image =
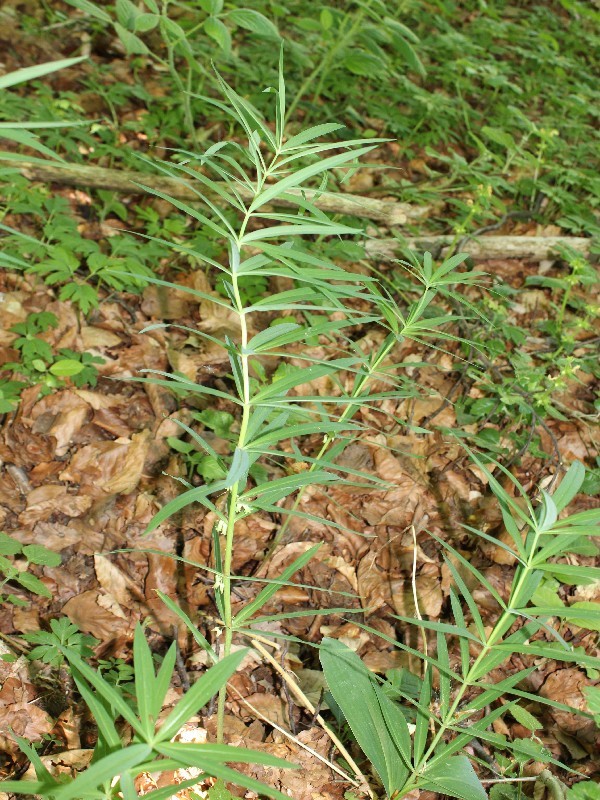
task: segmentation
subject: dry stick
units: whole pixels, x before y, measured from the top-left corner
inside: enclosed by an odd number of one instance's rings
[[[556,247],[569,247],[583,255],[589,255],[591,242],[591,238],[564,236],[481,236],[463,242],[460,247],[460,253],[466,253],[476,259],[529,259],[537,261],[556,256]],[[430,251],[436,254],[436,258],[444,256],[444,250],[451,249],[456,245],[456,236],[446,235],[423,236],[403,238],[402,242],[392,239],[369,240],[364,244],[367,257],[389,262],[402,257],[402,246],[420,252]]]
[[[251,704],[240,692],[234,685],[228,683],[227,686],[237,695],[239,700],[254,713],[257,717],[261,719],[276,730],[322,762],[350,783],[357,788],[361,788],[360,783],[349,776],[340,768],[309,746],[302,742],[296,737],[279,725],[268,718]]]
[[[291,692],[307,709],[315,717],[334,744],[353,770],[355,774],[364,784],[372,798],[374,797],[369,787],[368,781],[344,746],[330,728],[320,714],[315,713],[316,709],[293,678],[289,674],[273,657],[267,650],[254,639],[250,639],[252,644],[271,665],[283,679]]]
[[[208,194],[204,185],[186,178],[187,183],[178,179],[139,172],[71,164],[45,163],[0,159],[30,180],[114,191],[124,194],[139,194],[143,192],[136,183],[164,193],[181,200],[198,201],[200,194]],[[406,203],[382,200],[350,194],[322,192],[310,189],[289,189],[287,193],[304,197],[326,212],[348,215],[371,220],[389,228],[414,224],[429,218],[436,206],[417,207]],[[480,236],[461,243],[461,251],[479,259],[508,258],[527,258],[538,261],[552,256],[558,246],[567,246],[584,255],[589,255],[591,239],[582,237],[558,236]],[[431,235],[404,239],[405,246],[418,251],[428,250],[440,254],[456,245],[456,237],[452,235]],[[402,255],[401,245],[394,239],[372,240],[365,242],[366,255],[385,261],[393,261]],[[239,185],[237,189],[243,200],[253,200],[252,191]],[[294,208],[295,202],[279,198],[273,204]]]
[[[144,194],[136,183],[181,200],[198,201],[201,195],[211,195],[201,182],[195,182],[186,175],[184,181],[174,177],[158,176],[146,173],[64,163],[37,163],[12,159],[4,162],[8,168],[14,167],[25,177],[33,181],[56,183],[93,189],[102,189],[116,191],[122,194]],[[291,188],[285,194],[299,196],[312,202],[324,212],[347,215],[368,219],[389,227],[405,226],[427,218],[431,213],[432,207],[418,207],[405,203],[375,199],[351,194],[332,193],[300,188]],[[239,184],[236,189],[244,201],[254,200],[254,192]],[[293,201],[278,198],[272,203],[287,207],[297,207]]]

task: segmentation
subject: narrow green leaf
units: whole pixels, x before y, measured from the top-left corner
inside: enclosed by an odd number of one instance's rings
[[[600,581],[600,567],[589,566],[585,565],[575,565],[559,563],[544,563],[536,564],[536,569],[552,574],[562,583],[572,585],[584,585],[593,584]]]
[[[196,766],[210,776],[220,778],[225,781],[249,789],[260,796],[264,795],[281,800],[289,800],[289,796],[260,782],[255,779],[224,765],[221,759],[213,758],[203,753],[203,746],[199,746],[196,753],[185,751],[185,759],[175,759],[184,767]],[[175,743],[170,745],[158,745],[156,749],[160,752],[170,753]],[[297,766],[290,762],[285,762],[286,768],[293,768]],[[229,760],[235,761],[233,753]],[[281,762],[276,765],[281,768]]]
[[[356,160],[372,150],[374,146],[370,145],[352,150],[326,158],[295,172],[287,177],[280,180],[264,189],[253,201],[249,211],[254,212],[267,203],[272,201],[288,189],[297,187],[313,176],[335,169]]]
[[[145,732],[133,710],[125,700],[119,690],[112,686],[97,672],[90,667],[73,649],[66,646],[61,646],[60,650],[69,664],[77,670],[85,681],[93,687],[103,699],[121,715],[131,726],[137,735],[143,739]]]
[[[261,609],[268,601],[283,586],[290,585],[286,583],[296,572],[304,567],[313,557],[319,549],[321,545],[317,544],[311,547],[304,553],[297,558],[287,567],[282,571],[277,580],[266,585],[259,593],[256,598],[245,606],[235,617],[232,622],[233,628],[238,628],[255,613]]]
[[[144,533],[146,535],[152,532],[163,522],[190,504],[197,502],[211,509],[213,504],[208,501],[208,496],[213,493],[222,491],[227,488],[224,481],[219,481],[207,486],[196,487],[187,491],[171,500],[157,512],[148,525]]]
[[[112,719],[105,706],[101,701],[91,690],[89,686],[81,676],[79,676],[75,668],[73,671],[73,677],[81,696],[92,715],[100,736],[108,747],[113,750],[120,749],[122,746],[121,738],[115,726],[114,720]]]
[[[346,126],[336,123],[326,123],[308,128],[289,138],[285,143],[281,152],[288,152],[296,148],[299,148],[315,139],[344,128]]]
[[[157,720],[165,702],[166,696],[171,683],[175,666],[177,650],[176,641],[172,643],[164,657],[157,674],[154,686],[154,692],[151,703],[149,705],[149,712],[153,720]]]
[[[30,81],[59,70],[64,69],[79,63],[87,59],[86,56],[63,59],[22,68],[0,76],[0,89],[5,89],[23,82]]]
[[[429,712],[429,706],[431,698],[432,688],[432,680],[433,670],[431,665],[427,659],[425,662],[424,673],[417,710],[415,729],[413,740],[414,761],[415,765],[419,766],[425,751],[429,729],[431,716]]]
[[[579,461],[575,461],[571,465],[552,496],[554,502],[558,511],[561,512],[573,499],[580,489],[585,477],[585,468]]]
[[[94,793],[104,781],[109,781],[130,769],[134,768],[148,757],[152,750],[151,745],[139,743],[127,746],[121,750],[104,757],[99,761],[89,766],[71,782],[53,791],[53,800],[72,800],[76,798],[82,798]]]
[[[159,728],[157,736],[161,742],[168,742],[193,715],[200,711],[228,680],[238,668],[246,654],[247,650],[243,649],[224,658],[208,670],[183,696]]]
[[[167,595],[160,590],[156,590],[157,594],[165,605],[182,620],[199,646],[208,652],[213,662],[216,663],[218,658],[214,650],[206,638],[200,632],[197,627],[186,613]]]

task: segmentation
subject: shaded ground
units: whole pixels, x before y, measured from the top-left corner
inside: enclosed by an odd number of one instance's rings
[[[173,702],[204,668],[203,656],[180,623],[155,595],[158,589],[181,604],[209,639],[217,619],[208,574],[186,562],[212,566],[212,516],[194,505],[144,538],[143,532],[156,511],[179,492],[174,476],[189,474],[184,460],[166,440],[183,434],[171,418],[189,419],[194,403],[155,386],[125,381],[144,368],[179,371],[191,379],[218,385],[230,371],[221,349],[208,350],[174,332],[139,333],[149,323],[173,319],[192,327],[227,333],[228,319],[213,305],[149,287],[140,296],[101,289],[101,304],[84,317],[35,276],[2,270],[0,277],[0,365],[19,359],[13,328],[33,313],[52,312],[59,323],[39,335],[55,353],[64,348],[100,357],[97,385],[78,387],[68,377],[42,397],[39,383],[24,388],[18,408],[0,418],[0,528],[23,544],[42,544],[61,555],[61,566],[32,567],[52,595],[47,600],[10,587],[25,605],[4,604],[0,612],[0,633],[8,649],[20,653],[19,635],[47,627],[50,618],[64,615],[99,640],[96,658],[130,660],[134,623],[149,619],[150,643],[159,654],[176,638],[181,652],[180,684],[172,688]],[[486,398],[480,383],[464,372],[458,347],[444,353],[408,343],[393,354],[393,362],[414,362],[417,366],[404,368],[404,380],[419,387],[415,397],[361,409],[362,421],[377,430],[346,449],[343,465],[369,471],[394,485],[389,491],[346,488],[306,491],[302,506],[340,525],[336,528],[294,519],[274,553],[268,550],[282,519],[258,516],[240,524],[232,569],[240,576],[273,577],[314,542],[323,543],[315,559],[295,578],[302,586],[280,589],[265,614],[341,606],[361,611],[357,616],[336,614],[283,619],[268,629],[302,639],[307,645],[277,643],[272,655],[278,664],[296,673],[302,690],[317,707],[324,684],[315,653],[309,646],[325,635],[345,641],[377,674],[403,667],[418,673],[419,664],[354,623],[357,619],[387,636],[418,647],[420,637],[390,615],[413,616],[418,611],[432,619],[448,619],[450,574],[429,531],[445,538],[478,567],[505,599],[515,571],[504,550],[463,532],[462,522],[502,537],[501,516],[489,497],[485,480],[444,429],[458,428],[471,434],[494,430],[491,442],[520,453],[511,468],[526,489],[532,490],[557,472],[559,461],[580,460],[593,468],[598,453],[594,422],[594,371],[568,377],[555,396],[564,418],[546,417],[515,444],[507,419],[457,420],[454,403]],[[307,744],[327,760],[334,758],[330,742],[309,711],[292,697],[274,666],[256,656],[231,680],[228,740],[302,763],[298,775],[258,767],[253,773],[268,784],[285,790],[296,799],[342,798],[349,785],[332,779],[331,768],[297,743]],[[2,775],[19,774],[25,761],[7,734],[8,728],[32,740],[50,734],[42,750],[60,753],[60,769],[82,768],[93,744],[94,730],[62,675],[42,666],[32,675],[22,660],[0,664],[2,679],[0,721]],[[564,263],[530,264],[510,260],[480,265],[519,294],[504,324],[529,332],[521,349],[534,355],[546,345],[538,327],[555,315],[548,288],[524,287],[527,275],[564,276]],[[536,734],[553,756],[598,780],[600,733],[591,721],[540,706],[534,711],[545,727]],[[585,708],[583,687],[598,684],[598,675],[541,658],[526,689],[577,708]],[[51,194],[64,197],[82,236],[102,242],[126,222],[113,212],[98,218],[90,194],[54,186]],[[598,655],[598,631],[563,625],[562,634],[569,643]],[[204,271],[174,272],[166,257],[158,266],[164,275],[189,287],[208,288]],[[58,58],[58,42],[26,39],[27,58]],[[559,588],[562,598],[600,602],[600,588],[594,585]],[[121,150],[145,149],[145,136],[132,125],[121,133]],[[16,211],[3,220],[27,233],[38,233],[38,220]],[[512,719],[494,723],[495,732],[529,739],[531,732]],[[503,232],[540,233],[538,222],[507,218]],[[487,625],[494,623],[495,606],[479,588],[474,593]],[[78,99],[90,115],[105,113],[97,94],[90,91]],[[116,81],[131,81],[122,58],[107,58]],[[492,676],[495,682],[527,665],[515,656]],[[169,216],[167,204],[146,199],[140,204],[162,221]],[[214,720],[201,717],[189,736],[214,736]],[[53,79],[55,89],[72,90],[81,72]],[[239,599],[246,601],[258,591],[251,581],[238,584]],[[139,110],[131,103],[120,110],[120,123],[134,121]],[[409,432],[395,418],[432,429],[430,436]],[[372,189],[374,183],[357,179],[348,188],[358,193]],[[595,289],[577,287],[578,296],[591,306]],[[125,221],[141,228],[130,201],[125,209]],[[578,497],[574,511],[598,503],[588,495]],[[366,330],[360,344],[372,349],[376,334]],[[305,453],[315,452],[321,439],[301,443]],[[298,742],[287,740],[272,723],[292,732]],[[483,743],[473,755],[494,760]],[[576,563],[595,564],[595,555],[582,555]],[[582,330],[576,335],[593,343],[593,332]],[[382,151],[382,162],[395,151],[393,145]],[[7,70],[21,65],[7,58]]]

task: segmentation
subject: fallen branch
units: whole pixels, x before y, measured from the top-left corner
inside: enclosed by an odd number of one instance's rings
[[[139,172],[80,165],[55,163],[37,163],[10,159],[6,165],[16,167],[23,176],[33,181],[62,184],[91,189],[102,189],[127,194],[143,194],[137,183],[171,196],[179,200],[198,201],[199,196],[193,189],[176,179]],[[287,193],[302,196],[311,201],[320,209],[328,213],[349,215],[374,221],[389,228],[402,226],[423,220],[431,214],[431,207],[419,207],[404,203],[376,199],[350,194],[321,192],[310,189],[290,189]],[[244,200],[251,200],[253,196],[248,189],[236,187]],[[293,203],[278,199],[272,203],[287,207],[293,207]],[[206,194],[206,187],[197,182],[198,191]],[[193,181],[186,175],[184,179],[194,185]]]
[[[558,247],[569,247],[583,255],[589,255],[591,242],[591,238],[563,236],[480,236],[462,242],[459,249],[461,253],[467,253],[477,260],[500,259],[528,259],[539,261],[548,258],[556,257]],[[368,240],[365,245],[367,256],[386,261],[391,261],[402,257],[402,246],[418,252],[429,251],[437,258],[444,256],[456,241],[454,236],[432,236],[415,238]]]
[[[22,175],[32,181],[55,183],[91,189],[103,189],[126,194],[143,194],[137,183],[181,200],[198,201],[199,197],[193,188],[174,178],[139,172],[80,165],[11,160],[6,164],[17,168]],[[432,212],[432,206],[417,207],[404,203],[374,199],[351,194],[319,192],[309,189],[292,189],[288,192],[304,196],[325,212],[354,216],[375,221],[386,227],[400,227],[426,219]],[[459,248],[476,259],[514,258],[540,260],[556,255],[556,247],[567,246],[584,255],[589,255],[591,239],[581,237],[482,236],[464,241]],[[406,247],[419,251],[429,250],[439,257],[456,243],[453,235],[436,235],[402,239]],[[367,255],[387,261],[401,257],[401,244],[395,239],[371,239],[366,242]],[[243,200],[252,200],[252,195],[248,190],[238,188]],[[291,202],[277,199],[276,204],[283,206],[293,206]],[[198,191],[205,192],[205,187],[198,182]]]

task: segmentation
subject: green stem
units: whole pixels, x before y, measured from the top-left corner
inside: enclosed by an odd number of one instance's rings
[[[368,0],[364,7],[357,14],[353,25],[344,33],[346,25],[350,18],[349,11],[342,22],[337,40],[331,48],[305,79],[288,109],[286,116],[286,122],[290,119],[303,97],[307,94],[315,80],[319,77],[317,86],[313,94],[312,100],[313,106],[320,95],[324,81],[333,60],[337,53],[350,42],[362,23],[366,10],[371,4],[372,0]],[[311,112],[307,112],[304,122],[308,122]]]
[[[351,394],[353,400],[361,396],[368,383],[398,341],[397,337],[392,334],[386,338],[379,352],[374,359],[368,370],[357,382]],[[297,495],[290,511],[273,540],[264,558],[266,560],[273,552],[284,536],[290,521],[301,500],[305,490],[305,487]],[[332,438],[326,438],[308,471],[312,472],[319,468],[321,460],[336,440]],[[357,408],[357,404],[351,402],[345,408],[337,421],[344,422],[351,420]]]
[[[465,694],[472,686],[479,667],[499,638],[503,636],[506,631],[506,625],[515,614],[506,609],[500,617],[467,674],[451,706],[426,751],[415,768],[407,783],[411,787],[417,785],[420,773],[425,770],[430,758],[448,729],[455,721],[455,715],[462,701]],[[512,590],[507,609],[518,607],[518,601],[520,593],[529,576],[530,572],[534,569],[533,560],[540,534],[536,531],[532,543],[529,556]]]
[[[252,214],[251,210],[246,212],[237,237],[231,244],[232,251],[230,256],[231,276],[233,295],[233,309],[238,314],[240,327],[240,344],[239,355],[242,377],[241,395],[242,411],[237,447],[241,449],[245,446],[252,405],[250,387],[249,356],[247,352],[249,337],[246,311],[241,295],[237,270],[232,268],[234,261],[241,260],[242,240]],[[233,636],[232,594],[232,563],[236,524],[238,517],[237,505],[240,492],[245,488],[238,479],[229,489],[227,521],[222,572],[223,616],[223,648],[222,657],[226,658],[231,652]],[[219,689],[217,708],[217,742],[223,744],[226,695],[227,688],[225,684]],[[274,168],[279,154],[277,153],[268,167],[257,180],[255,196],[259,195],[267,179]],[[237,251],[237,258],[234,254],[234,247]]]

